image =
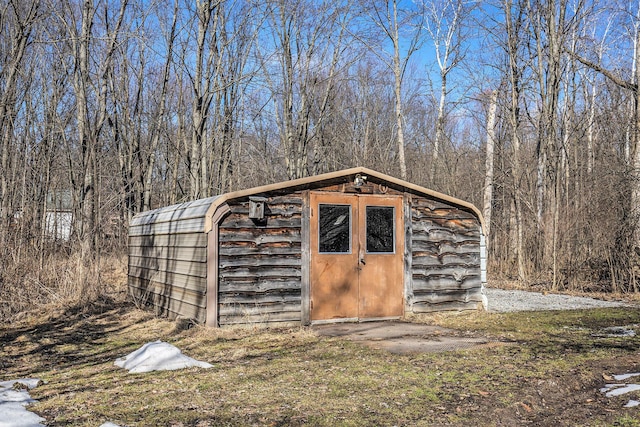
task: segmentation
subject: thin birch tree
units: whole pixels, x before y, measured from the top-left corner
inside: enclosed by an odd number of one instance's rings
[[[474,2],[465,0],[422,0],[421,5],[424,16],[424,26],[435,50],[435,56],[439,71],[440,85],[436,123],[436,127],[429,176],[430,184],[434,186],[441,159],[441,152],[446,139],[446,132],[447,98],[450,91],[448,84],[449,74],[464,60],[468,35],[465,22],[475,6]]]
[[[486,140],[485,151],[485,173],[483,203],[483,214],[485,221],[486,243],[487,253],[490,254],[491,244],[491,229],[494,181],[494,155],[497,137],[496,132],[497,116],[498,90],[492,90],[489,96],[489,105],[487,115]]]

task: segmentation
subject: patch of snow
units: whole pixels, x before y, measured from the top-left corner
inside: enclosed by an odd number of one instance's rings
[[[600,392],[605,393],[606,393],[611,390],[611,389],[625,386],[627,384],[621,384],[615,383],[617,384],[605,384],[605,386],[599,390]]]
[[[0,427],[32,427],[43,426],[42,422],[47,420],[27,410],[26,406],[37,401],[30,397],[28,390],[34,388],[39,384],[40,380],[32,378],[13,380],[0,382]],[[26,389],[13,388],[16,383],[23,385]]]
[[[628,393],[638,391],[640,390],[640,384],[614,383],[616,384],[606,384],[602,389],[601,387],[600,392],[605,393],[606,396],[609,397],[619,396]],[[640,376],[640,373],[626,373],[628,374],[613,375],[613,378],[618,381],[623,381],[629,378]],[[635,400],[631,399],[623,406],[626,408],[630,408],[635,407],[640,405],[640,401]]]
[[[640,401],[633,400],[629,400],[629,402],[623,407],[628,408],[634,407],[640,405]]]
[[[634,337],[636,334],[634,330],[627,327],[621,326],[616,326],[612,327],[608,327],[603,329],[603,331],[607,337]]]
[[[160,341],[156,341],[145,344],[139,349],[122,358],[118,358],[114,364],[119,367],[126,369],[131,373],[142,373],[160,370],[174,370],[192,367],[210,368],[212,365],[208,363],[199,361],[184,355],[180,350],[171,344]]]
[[[106,422],[102,424],[98,427],[120,427],[120,426],[114,423],[110,422]]]
[[[619,396],[627,393],[640,390],[640,385],[638,384],[628,384],[623,387],[614,389],[606,393],[607,398],[608,397]]]
[[[637,376],[640,376],[640,373],[627,373],[629,374],[614,375],[613,378],[618,381],[623,381],[629,378]]]

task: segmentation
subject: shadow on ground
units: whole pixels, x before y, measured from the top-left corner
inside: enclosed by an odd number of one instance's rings
[[[53,315],[44,316],[39,319],[20,322],[17,326],[9,324],[0,328],[0,340],[3,344],[0,360],[0,371],[11,372],[11,377],[28,375],[53,369],[63,369],[81,364],[100,364],[120,356],[131,344],[101,346],[108,336],[127,328],[130,324],[122,321],[123,316],[130,312],[131,308],[130,304],[108,300],[90,304],[72,306]]]

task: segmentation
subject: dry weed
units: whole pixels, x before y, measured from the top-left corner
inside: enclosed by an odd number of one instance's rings
[[[5,267],[0,270],[0,321],[7,322],[26,316],[29,312],[36,311],[41,316],[45,313],[74,306],[89,305],[97,301],[105,299],[121,301],[126,297],[126,257],[121,255],[108,255],[88,266],[84,265],[77,255],[68,255],[64,253],[51,253],[40,262],[36,256],[24,253],[19,256],[6,256],[2,263]]]

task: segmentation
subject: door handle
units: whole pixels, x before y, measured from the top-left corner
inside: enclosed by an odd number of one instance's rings
[[[363,257],[362,259],[361,257],[360,262],[361,263],[364,265],[366,265],[366,263]]]

